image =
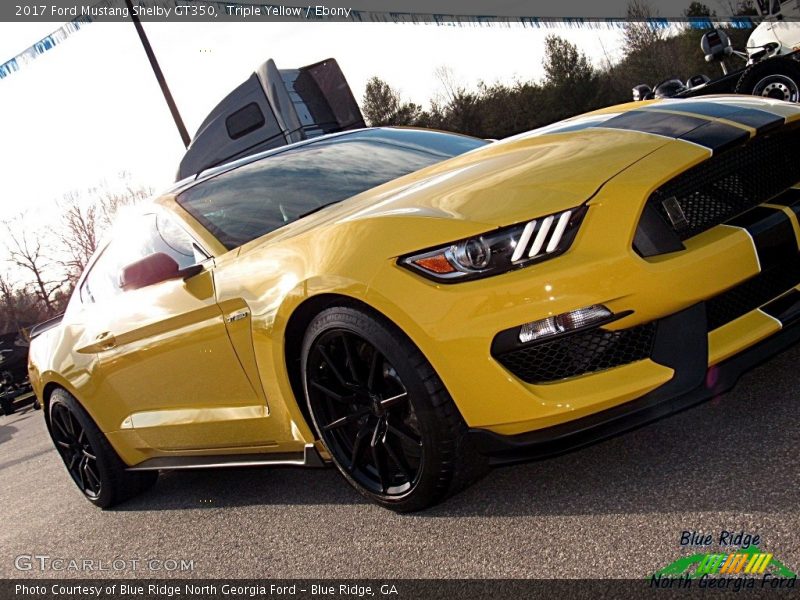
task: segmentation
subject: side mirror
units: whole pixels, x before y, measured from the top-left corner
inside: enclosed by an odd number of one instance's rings
[[[127,291],[141,288],[172,279],[187,278],[200,273],[203,269],[203,265],[193,265],[184,269],[180,269],[178,263],[171,257],[164,253],[154,253],[124,267],[120,273],[120,286],[123,290]]]

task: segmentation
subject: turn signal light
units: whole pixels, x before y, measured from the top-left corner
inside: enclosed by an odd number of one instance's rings
[[[521,326],[519,333],[519,342],[526,343],[574,330],[582,329],[608,320],[613,317],[613,313],[602,305],[594,305],[588,307],[551,317],[527,323]]]

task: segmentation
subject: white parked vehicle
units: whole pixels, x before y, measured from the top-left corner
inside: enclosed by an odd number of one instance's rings
[[[755,4],[762,20],[750,36],[744,51],[738,51],[733,48],[727,35],[721,30],[713,30],[705,34],[700,42],[707,62],[720,62],[724,76],[713,80],[704,75],[697,75],[684,82],[679,79],[671,79],[660,83],[653,88],[647,85],[640,85],[633,88],[633,100],[669,97],[687,98],[712,94],[736,93],[761,96],[792,102],[800,102],[800,0],[756,0]],[[746,62],[743,67],[733,70],[729,69],[726,60],[738,58]]]

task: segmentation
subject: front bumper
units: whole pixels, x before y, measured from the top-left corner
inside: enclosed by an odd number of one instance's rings
[[[619,409],[655,392],[677,397],[702,384],[709,368],[727,361],[782,330],[784,324],[765,308],[788,290],[800,286],[800,221],[800,187],[728,221],[716,222],[681,241],[680,250],[645,254],[635,249],[645,201],[661,186],[709,159],[709,150],[676,141],[659,148],[607,182],[587,204],[589,209],[571,250],[556,259],[495,277],[448,286],[428,282],[392,264],[372,281],[368,300],[410,336],[439,374],[469,427],[508,437],[550,430]],[[635,330],[645,332],[655,324],[651,348],[644,353],[638,345],[641,337],[633,337],[634,358],[560,375],[541,377],[539,372],[526,373],[492,354],[492,342],[499,333],[529,322],[594,305],[603,305],[616,315],[627,315],[602,329],[615,334]],[[665,349],[666,340],[673,339],[682,361],[692,357],[692,362],[679,367]],[[685,322],[677,316],[700,310],[704,315]],[[497,203],[504,202],[504,190],[497,189]],[[674,339],[664,334],[664,327],[673,328]]]
[[[784,325],[780,331],[740,353],[711,367],[707,366],[706,330],[707,326],[706,305],[702,303],[658,322],[655,352],[658,361],[674,369],[675,375],[672,380],[637,399],[579,419],[543,429],[516,435],[503,435],[486,430],[471,429],[469,435],[477,450],[488,456],[493,464],[508,464],[555,455],[594,443],[685,409],[730,390],[736,383],[742,374],[799,341],[800,335],[800,294],[786,294],[781,307]]]

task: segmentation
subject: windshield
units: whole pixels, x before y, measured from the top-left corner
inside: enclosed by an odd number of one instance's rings
[[[226,248],[232,249],[266,234],[322,207],[338,202],[389,181],[486,144],[484,140],[458,135],[422,130],[374,129],[360,131],[288,149],[224,173],[191,188],[178,196],[178,203],[216,236]]]

